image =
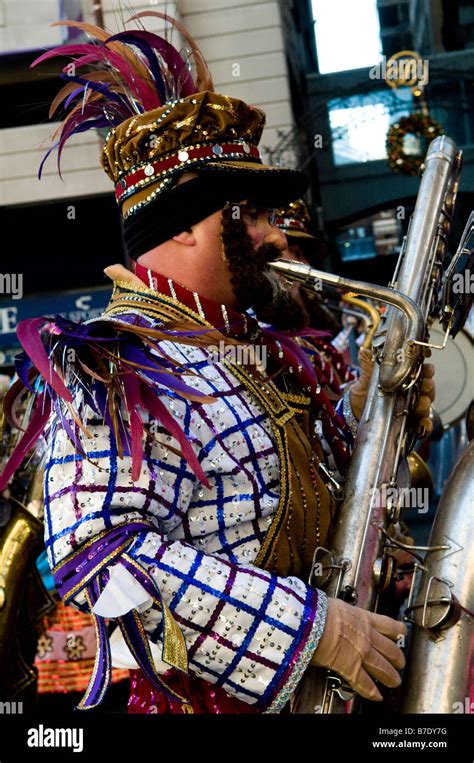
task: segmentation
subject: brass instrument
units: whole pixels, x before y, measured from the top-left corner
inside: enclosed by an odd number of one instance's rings
[[[370,304],[368,301],[360,299],[352,293],[346,293],[341,296],[342,301],[355,307],[359,308],[362,312],[366,314],[366,334],[362,346],[364,348],[371,349],[373,337],[377,330],[381,320],[381,316],[377,308]]]
[[[36,650],[37,635],[34,630],[35,621],[45,613],[51,606],[49,598],[43,588],[35,567],[35,562],[43,547],[43,524],[28,511],[14,502],[12,514],[6,526],[0,529],[0,657],[2,668],[0,672],[0,695],[3,701],[29,700],[34,701],[36,686],[36,672],[33,666]]]
[[[474,478],[474,439],[465,449],[444,488],[429,540],[429,552],[424,559],[416,563],[412,588],[407,607],[407,617],[414,625],[405,675],[402,708],[402,713],[452,713],[471,712],[470,695],[474,655],[473,638],[474,608],[474,566],[472,562],[472,551],[474,547],[474,496],[472,487]],[[414,593],[418,573],[420,577],[417,597]]]
[[[37,675],[34,665],[38,635],[35,630],[36,622],[54,607],[54,601],[43,587],[35,562],[43,548],[43,523],[38,517],[37,505],[42,505],[42,471],[38,466],[38,459],[33,459],[21,470],[8,489],[0,497],[0,665],[0,701],[23,701],[30,707],[35,703]],[[6,423],[2,412],[0,420],[0,464],[9,457],[19,436],[18,432],[13,433]]]
[[[365,337],[361,347],[367,349],[371,349],[374,336],[378,328],[381,321],[381,314],[379,310],[368,301],[357,297],[351,293],[346,293],[341,296],[341,301],[361,310],[365,315]],[[408,469],[410,486],[417,488],[427,488],[431,497],[434,492],[434,487],[433,480],[429,466],[416,451],[412,451],[406,456],[406,460]]]
[[[388,288],[341,278],[294,262],[276,261],[271,266],[287,278],[300,281],[308,290],[321,283],[390,305],[376,332],[372,344],[376,359],[345,485],[345,498],[337,517],[329,549],[316,548],[311,583],[329,594],[363,608],[377,611],[380,594],[385,590],[391,579],[394,547],[404,547],[393,536],[401,515],[402,503],[399,498],[383,497],[397,495],[401,468],[415,440],[410,425],[410,413],[415,404],[414,391],[425,352],[429,346],[429,327],[432,315],[439,311],[439,296],[447,246],[446,238],[450,229],[461,168],[461,153],[450,138],[443,136],[433,141],[428,149],[416,205],[392,281]],[[332,671],[309,668],[302,681],[293,711],[299,713],[341,713],[358,711],[360,704],[354,691]],[[446,339],[455,319],[455,309],[444,308],[443,316]],[[410,551],[414,553],[431,551],[411,546]],[[418,687],[423,694],[429,689]]]
[[[417,560],[406,612],[406,619],[414,624],[405,676],[402,713],[472,713],[471,693],[474,664],[474,567],[472,559],[474,544],[474,495],[473,491],[474,471],[474,432],[470,426],[468,414],[466,426],[469,443],[460,457],[443,489],[425,557]],[[471,282],[474,257],[474,213],[471,213],[455,256],[449,266],[443,292],[443,308],[441,318],[443,329],[451,324],[455,327],[450,332],[453,337],[461,332],[472,308],[473,297],[472,290],[454,288],[457,276],[468,277]],[[471,342],[465,359],[468,364],[474,361]]]

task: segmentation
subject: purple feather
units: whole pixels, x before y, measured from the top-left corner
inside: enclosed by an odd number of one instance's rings
[[[122,32],[114,35],[107,39],[106,43],[117,41],[134,45],[139,48],[146,57],[148,61],[153,79],[159,95],[160,101],[156,106],[162,105],[167,100],[166,86],[157,60],[152,48],[138,31],[136,32]]]
[[[96,401],[93,396],[92,392],[88,389],[85,384],[81,389],[84,396],[84,403],[90,407],[96,414],[100,414]]]
[[[29,371],[33,366],[31,360],[25,352],[22,352],[15,356],[14,363],[16,372],[19,378],[27,389],[31,392],[35,394],[35,391],[31,385],[29,379]]]
[[[37,176],[40,181],[41,179],[44,165],[46,161],[50,155],[59,145],[60,141],[57,141],[47,152],[43,158],[41,162],[38,170],[38,174]]]
[[[61,406],[57,397],[53,402],[54,410],[65,431],[71,442],[80,454],[85,457],[85,453],[83,449],[79,439],[66,418],[63,413]]]
[[[154,47],[156,47],[163,59],[167,64],[169,69],[172,73],[175,81],[175,97],[186,97],[192,95],[196,92],[196,86],[190,71],[186,63],[178,51],[166,40],[152,33],[144,31],[142,34],[150,43]]]
[[[77,339],[81,341],[88,340],[92,340],[95,342],[117,342],[117,337],[115,336],[103,337],[95,336],[94,332],[97,328],[97,322],[88,324],[84,323],[77,323],[66,318],[59,314],[56,314],[54,318],[55,325],[66,339]],[[101,328],[108,328],[108,325],[104,321],[100,325]]]
[[[300,364],[313,378],[317,377],[316,370],[305,349],[293,341],[293,337],[304,337],[308,336],[323,337],[330,335],[328,332],[307,328],[296,330],[276,330],[266,327],[262,334],[280,343],[286,352],[287,356],[291,359],[291,364],[296,365]]]
[[[156,49],[167,66],[174,79],[174,88],[172,93],[170,94],[172,98],[180,98],[192,95],[196,92],[196,86],[186,63],[178,51],[165,39],[154,33],[144,30],[137,30],[130,33],[133,36],[148,43],[150,47]]]
[[[63,149],[66,142],[73,134],[86,131],[93,128],[97,128],[104,123],[107,124],[103,116],[100,117],[99,120],[88,120],[92,116],[96,117],[98,113],[103,115],[103,111],[99,109],[94,105],[90,105],[85,107],[84,111],[76,113],[65,122],[61,134],[58,146],[58,152],[57,163],[60,176],[60,161]]]
[[[94,408],[99,414],[103,418],[104,424],[108,426],[110,430],[112,440],[114,440],[114,429],[107,402],[108,399],[109,389],[103,382],[94,381],[93,393],[96,403]],[[117,417],[118,427],[118,438],[124,449],[129,449],[129,434],[124,425],[120,416]],[[119,443],[116,441],[115,446],[117,447]]]
[[[86,87],[96,92],[107,95],[107,99],[118,104],[121,108],[125,109],[129,108],[127,104],[119,94],[114,93],[108,85],[98,82],[76,75],[69,75],[61,74],[61,79],[68,81],[77,82],[83,86],[82,91]],[[89,104],[89,107],[91,107],[99,104]]]
[[[93,387],[93,396],[96,402],[96,408],[101,416],[105,420],[106,413],[107,409],[107,390],[104,384],[95,380]]]
[[[71,103],[76,97],[77,95],[82,94],[83,94],[84,90],[84,88],[80,87],[71,92],[70,94],[64,103],[64,109],[67,109]]]
[[[102,40],[102,29],[91,43],[77,43],[62,45],[45,52],[34,60],[30,67],[35,67],[56,57],[70,57],[71,63],[63,67],[62,79],[80,84],[61,99],[64,114],[74,105],[75,111],[63,120],[59,141],[48,150],[39,167],[38,178],[41,179],[45,162],[55,149],[58,153],[58,171],[61,178],[60,162],[65,143],[75,134],[88,130],[115,127],[129,118],[158,108],[171,100],[192,95],[197,89],[186,62],[177,50],[165,39],[156,34],[141,29],[134,31],[124,31]],[[83,109],[77,107],[88,88],[99,96],[84,102]]]
[[[144,369],[136,369],[136,371],[151,379],[156,383],[175,390],[183,394],[191,394],[200,397],[206,397],[206,395],[194,389],[187,385],[171,373],[166,373],[158,369],[162,361],[156,358],[150,359],[140,348],[133,345],[125,345],[122,351],[123,358],[132,362],[147,367]],[[153,369],[152,363],[158,364]]]
[[[156,96],[144,80],[139,77],[136,77],[128,61],[118,54],[111,50],[101,43],[100,45],[89,44],[61,46],[45,53],[38,57],[31,65],[31,68],[53,57],[60,56],[62,57],[70,55],[90,55],[95,57],[95,60],[100,61],[113,68],[120,73],[142,107],[144,111],[155,108]],[[131,104],[128,108],[128,112],[124,119],[136,113]],[[68,77],[66,73],[65,78],[75,81],[74,76]]]

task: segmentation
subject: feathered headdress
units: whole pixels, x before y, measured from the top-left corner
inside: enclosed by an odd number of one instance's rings
[[[53,137],[59,139],[44,158],[39,171],[40,178],[45,160],[54,149],[58,148],[58,172],[63,148],[72,135],[92,129],[111,128],[116,127],[129,118],[161,107],[166,104],[205,90],[213,91],[213,82],[208,67],[196,42],[183,25],[166,14],[156,11],[144,11],[131,17],[130,21],[147,16],[159,17],[175,27],[184,37],[190,47],[185,58],[168,40],[144,29],[124,31],[114,35],[96,25],[68,20],[54,22],[51,26],[68,26],[84,31],[93,39],[90,43],[62,45],[46,52],[33,61],[32,68],[55,57],[71,56],[72,62],[65,65],[60,77],[68,83],[60,90],[51,103],[48,117],[53,118],[61,108],[67,115]],[[190,56],[194,60],[196,72],[195,81],[191,73]]]
[[[91,129],[109,128],[101,158],[102,166],[115,185],[115,195],[124,219],[124,237],[129,255],[134,258],[223,207],[227,201],[239,201],[250,198],[262,206],[273,207],[285,204],[303,193],[307,185],[307,178],[295,170],[263,165],[257,146],[265,124],[265,113],[241,100],[215,93],[209,70],[196,42],[182,25],[165,14],[155,11],[144,11],[133,16],[130,21],[153,15],[172,25],[183,35],[189,48],[184,55],[161,36],[142,29],[111,34],[96,26],[79,22],[55,22],[83,29],[91,38],[91,43],[64,45],[43,54],[33,62],[33,66],[57,56],[70,56],[73,60],[63,67],[61,78],[67,82],[51,103],[50,117],[61,111],[67,115],[53,137],[57,142],[48,152],[40,168],[53,149],[58,149],[58,168],[65,143],[75,134]],[[177,185],[176,180],[188,170],[199,173],[191,181]],[[194,60],[195,78],[190,72],[190,60]]]

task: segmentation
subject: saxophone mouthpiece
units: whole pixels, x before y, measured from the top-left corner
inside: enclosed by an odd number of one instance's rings
[[[269,263],[269,266],[275,271],[283,275],[289,279],[304,282],[311,281],[311,266],[297,261],[279,259]]]

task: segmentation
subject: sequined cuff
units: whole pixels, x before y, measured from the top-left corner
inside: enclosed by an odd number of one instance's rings
[[[313,593],[317,596],[316,610],[313,623],[310,632],[302,649],[295,660],[292,671],[290,676],[265,713],[280,713],[296,689],[305,672],[314,653],[318,645],[324,629],[326,620],[328,603],[327,597],[322,591],[318,590]]]
[[[342,400],[342,411],[344,418],[354,437],[356,436],[359,423],[354,413],[351,405],[350,394],[351,387],[349,386],[344,393]]]

